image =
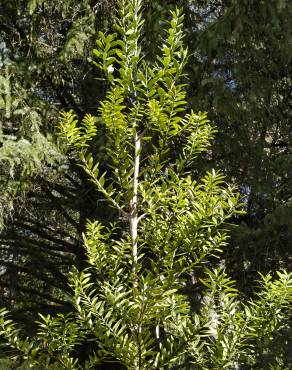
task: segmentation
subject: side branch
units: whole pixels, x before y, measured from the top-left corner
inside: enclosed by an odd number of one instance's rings
[[[112,205],[115,208],[120,212],[120,214],[124,216],[124,217],[128,217],[128,215],[123,209],[116,201],[108,192],[101,183],[96,177],[94,173],[90,168],[85,160],[82,159],[82,160],[84,164],[83,166],[86,172],[90,175],[92,182],[96,185],[98,189]]]

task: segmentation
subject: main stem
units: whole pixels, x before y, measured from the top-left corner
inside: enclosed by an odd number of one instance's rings
[[[138,244],[137,240],[138,232],[138,193],[139,175],[140,159],[141,139],[136,130],[135,137],[134,162],[133,186],[133,194],[132,198],[130,202],[130,231],[132,247],[133,264],[132,269],[134,273],[136,270],[138,259]]]

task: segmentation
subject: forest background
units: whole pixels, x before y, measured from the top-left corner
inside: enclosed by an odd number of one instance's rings
[[[38,313],[70,312],[72,308],[68,295],[67,276],[73,265],[79,268],[85,267],[86,261],[81,238],[87,219],[111,220],[112,210],[102,203],[97,207],[98,197],[92,185],[79,167],[75,155],[65,155],[63,144],[57,138],[59,112],[72,109],[81,117],[86,113],[96,113],[97,104],[104,96],[107,86],[90,60],[98,31],[111,31],[115,1],[66,0],[61,3],[43,0],[23,1],[3,0],[0,5],[0,143],[0,213],[2,230],[0,237],[0,305],[11,309],[15,318],[33,332],[33,321]],[[146,18],[144,40],[149,59],[155,52],[153,46],[159,35],[162,20],[167,18],[170,9],[180,6],[186,15],[184,24],[190,56],[186,70],[188,77],[188,105],[195,110],[206,111],[218,130],[212,148],[198,162],[195,170],[198,177],[211,168],[222,169],[230,184],[236,184],[245,200],[245,215],[232,219],[230,227],[231,237],[222,262],[229,274],[235,279],[241,291],[248,295],[252,294],[259,271],[263,273],[291,266],[292,221],[291,130],[291,4],[287,1],[145,1],[144,14]],[[103,142],[96,142],[97,147],[103,146]]]

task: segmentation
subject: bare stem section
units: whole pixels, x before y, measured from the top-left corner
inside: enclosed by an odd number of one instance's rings
[[[133,194],[132,198],[130,202],[130,232],[132,245],[133,265],[133,272],[135,272],[138,260],[137,235],[138,237],[138,194],[139,174],[140,160],[141,138],[136,131],[135,138],[134,163],[133,186]]]

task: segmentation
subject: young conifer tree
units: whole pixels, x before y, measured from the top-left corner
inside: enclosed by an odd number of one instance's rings
[[[115,361],[127,369],[138,370],[165,369],[234,369],[247,364],[255,365],[277,332],[287,324],[291,295],[292,275],[285,272],[278,273],[278,277],[274,282],[270,275],[262,278],[262,289],[251,302],[242,303],[233,283],[221,268],[211,269],[211,260],[219,256],[228,239],[223,224],[238,211],[238,196],[225,184],[222,174],[210,171],[200,181],[193,175],[196,156],[209,148],[214,131],[204,113],[195,113],[187,108],[183,69],[187,59],[187,52],[183,44],[183,16],[179,10],[173,10],[155,63],[147,63],[140,46],[143,22],[141,16],[142,0],[120,0],[115,26],[116,33],[107,36],[100,32],[94,62],[105,74],[110,84],[105,99],[100,103],[98,118],[87,114],[80,124],[73,112],[63,113],[61,119],[62,133],[71,147],[78,153],[81,164],[103,199],[115,210],[116,220],[111,224],[103,224],[97,221],[89,222],[84,238],[89,267],[81,272],[73,271],[70,278],[76,312],[68,316],[42,317],[35,340],[22,339],[18,330],[6,317],[6,311],[2,311],[0,318],[1,332],[14,357],[32,366],[49,369],[95,369],[100,363]],[[91,144],[97,135],[105,138],[104,149],[93,152]],[[86,354],[77,351],[82,343],[87,346]]]

